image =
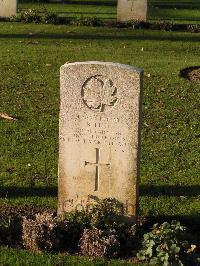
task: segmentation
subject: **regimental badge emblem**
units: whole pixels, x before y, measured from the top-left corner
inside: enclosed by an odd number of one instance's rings
[[[117,89],[114,85],[112,81],[104,76],[100,75],[96,75],[91,77],[86,80],[82,87],[81,94],[84,104],[90,109],[97,112],[102,112],[107,111],[113,107],[117,101]]]

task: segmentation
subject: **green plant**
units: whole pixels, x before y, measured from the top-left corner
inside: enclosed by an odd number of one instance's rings
[[[20,13],[15,16],[10,17],[10,21],[15,22],[34,23],[53,24],[62,24],[69,23],[66,17],[65,19],[59,17],[57,14],[47,10],[48,9],[43,9],[39,11],[35,9],[29,9],[26,11],[24,11]]]
[[[187,25],[187,31],[194,33],[199,33],[200,31],[200,25],[194,24],[190,24],[192,25]]]
[[[80,18],[79,17],[71,19],[71,25],[82,26],[91,26],[95,27],[98,26],[102,26],[104,25],[103,21],[99,18],[95,17],[82,17]]]
[[[75,248],[77,244],[77,240],[79,240],[85,229],[92,230],[91,232],[87,231],[88,234],[92,234],[98,232],[92,229],[96,228],[105,234],[109,234],[109,232],[115,232],[115,236],[120,244],[120,248],[118,253],[122,256],[126,256],[135,255],[137,247],[137,243],[139,242],[140,238],[139,230],[138,226],[131,221],[125,215],[125,207],[121,203],[114,199],[107,198],[102,200],[99,200],[95,203],[91,205],[86,206],[82,211],[76,211],[65,213],[63,219],[66,219],[71,227],[71,230],[67,233],[70,234],[71,243],[74,243]],[[87,250],[88,254],[91,252]],[[66,241],[67,243],[70,241]]]
[[[137,258],[142,261],[145,260],[149,261],[153,265],[161,265],[168,266],[183,265],[183,264],[180,258],[181,253],[187,252],[186,251],[190,244],[183,238],[186,228],[180,225],[180,222],[172,221],[172,223],[165,222],[159,226],[158,224],[154,224],[152,231],[148,233],[144,234],[144,239],[142,243],[142,248],[137,254]]]
[[[59,17],[56,13],[48,12],[50,11],[46,11],[42,14],[41,18],[41,22],[45,24],[59,24],[61,22],[61,18],[59,18]]]
[[[122,227],[127,223],[127,219],[125,217],[124,208],[123,204],[111,198],[105,198],[107,199],[100,200],[95,204],[91,210],[88,210],[88,215],[90,216],[91,226],[99,228],[104,230],[105,229],[114,229]]]
[[[22,230],[22,238],[24,247],[25,247],[34,251],[66,251],[72,253],[76,253],[78,250],[78,244],[81,236],[85,228],[89,228],[89,223],[88,218],[85,213],[79,212],[74,212],[68,213],[63,217],[54,215],[45,211],[44,213],[40,214],[36,214],[34,218],[28,219],[25,217],[23,217]]]
[[[26,11],[22,12],[16,16],[16,21],[20,21],[26,23],[37,23],[41,22],[41,16],[39,12],[35,9],[29,9]]]
[[[173,30],[174,24],[172,22],[158,21],[154,23],[153,23],[151,27],[152,29],[161,30],[169,31]]]

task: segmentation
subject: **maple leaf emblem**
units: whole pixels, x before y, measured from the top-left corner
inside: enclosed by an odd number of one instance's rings
[[[94,76],[87,80],[82,89],[82,95],[84,103],[91,109],[95,111],[103,112],[107,106],[113,106],[117,100],[117,95],[116,97],[117,92],[117,88],[114,86],[112,81],[102,76]]]

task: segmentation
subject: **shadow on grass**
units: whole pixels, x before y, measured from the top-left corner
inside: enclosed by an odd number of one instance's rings
[[[193,186],[182,186],[164,185],[160,186],[148,185],[140,185],[140,196],[145,196],[147,195],[156,197],[161,196],[177,196],[196,197],[200,195],[200,186],[197,185]],[[0,198],[5,198],[10,199],[8,198],[29,197],[27,196],[43,197],[48,196],[53,197],[57,197],[58,192],[56,186],[50,187],[20,187],[12,186],[8,187],[0,186]],[[189,227],[193,230],[200,230],[200,214],[198,213],[190,215],[172,215],[174,216],[168,215],[154,215],[149,213],[146,219],[145,223],[148,228],[151,228],[154,223],[162,223],[166,221],[170,222],[173,220],[177,220]],[[26,211],[34,207],[31,205],[24,205]],[[9,211],[9,205],[5,205],[6,213],[10,212]],[[19,206],[15,206],[18,207],[23,210],[23,205]],[[15,207],[10,206],[11,210],[13,208]],[[3,208],[3,204],[0,208]],[[38,208],[37,211],[38,213]]]
[[[166,16],[158,15],[156,15],[155,13],[150,15],[155,17],[154,18],[154,19],[172,22],[173,20],[177,20],[180,21],[181,24],[181,21],[186,21],[186,20],[190,22],[194,22],[190,24],[195,24],[194,21],[200,21],[200,18],[189,17],[191,18],[185,17],[181,18],[177,16],[178,17],[174,16],[170,16],[172,15],[167,16],[167,13]]]
[[[69,5],[88,5],[103,6],[116,6],[117,4],[117,2],[115,1],[94,1],[96,0],[91,1],[83,0],[85,1],[81,0],[73,1],[74,0],[70,0],[66,1],[61,1],[63,2],[59,4]],[[56,3],[58,4],[60,3]]]
[[[152,8],[153,7],[157,9],[193,9],[200,8],[200,3],[192,3],[188,1],[189,2],[171,3],[166,3],[158,2],[154,4],[152,4]]]
[[[66,11],[62,10],[64,11],[57,11],[54,13],[59,14],[74,14],[85,15],[89,14],[90,15],[116,15],[116,13],[114,12],[94,12],[90,11],[86,12],[80,11]],[[27,8],[19,8],[19,11],[22,12],[27,10]],[[44,12],[39,12],[42,13]]]
[[[193,197],[200,196],[200,185],[190,186],[163,185],[159,186],[157,185],[141,185],[139,189],[140,191],[140,196],[151,196],[155,197],[162,196],[184,196]],[[27,187],[7,186],[0,186],[0,197],[3,198],[7,197],[8,198],[14,198],[28,196],[38,196],[36,197],[53,196],[51,197],[57,196],[57,188],[56,186],[48,187]]]
[[[154,185],[141,185],[140,188],[140,195],[143,196],[151,196],[155,197],[162,196],[200,196],[200,185],[185,186],[179,185],[181,186],[171,185],[160,185],[162,186]]]
[[[200,214],[198,214],[196,215],[160,215],[152,216],[154,215],[149,215],[146,217],[145,226],[145,227],[150,229],[155,223],[159,223],[160,224],[164,222],[168,222],[170,223],[174,220],[179,221],[189,229],[191,230],[189,231],[197,232],[198,230],[199,234],[197,236],[200,242]]]
[[[54,1],[56,2],[51,1],[51,3],[48,3],[45,1],[40,1],[39,5],[43,3],[44,4],[47,6],[49,5],[47,4],[51,5],[53,4],[56,5],[61,5],[59,6],[66,5],[87,5],[104,6],[115,6],[117,5],[117,1],[102,1],[90,0],[92,1],[86,0],[74,0],[76,1],[70,0],[66,1],[62,1],[58,2]],[[31,1],[25,1],[31,3],[33,2]],[[36,3],[35,3],[33,4],[38,4]],[[20,4],[22,4],[21,2]]]
[[[32,33],[32,35],[26,34],[0,34],[0,39],[3,38],[16,39],[14,38],[25,39],[61,39],[80,40],[126,40],[126,41],[130,40],[135,40],[166,41],[176,41],[174,42],[182,41],[186,41],[199,42],[200,40],[200,36],[196,34],[191,34],[187,36],[180,36],[168,34],[164,35],[160,34],[150,34],[146,32],[143,32],[138,34],[138,31],[133,31],[133,35],[127,35],[123,34],[119,35],[101,35],[97,33],[91,34],[77,34],[69,33],[57,34],[55,33],[49,34],[35,33],[37,34]]]
[[[33,196],[38,197],[47,197],[45,196],[57,197],[58,192],[56,186],[52,187],[25,187],[9,186],[3,187],[5,186],[0,186],[0,198],[13,198]]]

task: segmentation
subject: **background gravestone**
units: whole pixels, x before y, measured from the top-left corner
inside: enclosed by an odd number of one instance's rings
[[[117,21],[122,22],[130,21],[133,20],[146,21],[147,19],[147,0],[118,0],[117,11]]]
[[[17,0],[0,0],[0,17],[10,17],[14,15],[16,15],[17,11]]]
[[[114,63],[92,62],[82,62],[78,63],[69,63],[61,67],[61,88],[60,127],[59,158],[59,177],[58,214],[75,209],[83,209],[99,199],[110,197],[123,204],[126,215],[132,217],[136,215],[137,203],[137,196],[140,138],[141,85],[142,75],[142,70],[130,66]]]

